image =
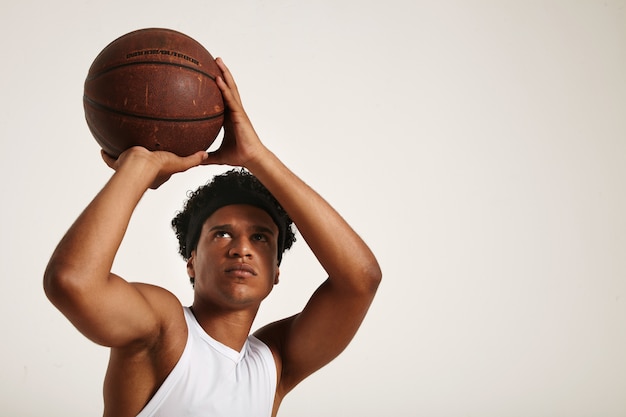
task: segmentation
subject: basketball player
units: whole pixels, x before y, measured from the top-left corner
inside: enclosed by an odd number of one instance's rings
[[[205,416],[275,416],[284,397],[304,379],[339,355],[352,339],[363,320],[381,279],[381,270],[371,250],[331,206],[284,165],[259,139],[244,110],[233,77],[220,58],[216,60],[223,74],[216,80],[226,103],[225,135],[220,149],[210,154],[202,152],[183,158],[167,152],[151,152],[141,147],[130,148],[115,161],[103,153],[103,160],[116,172],[72,225],[52,255],[44,276],[45,292],[53,304],[89,339],[110,349],[110,359],[104,383],[104,417]],[[217,177],[209,184],[197,190],[173,222],[194,290],[193,305],[187,308],[168,290],[145,283],[130,283],[110,271],[134,209],[148,188],[157,188],[175,174],[206,163],[241,167]],[[251,327],[260,305],[279,280],[281,254],[293,244],[292,220],[328,275],[300,313],[270,324],[250,335]]]

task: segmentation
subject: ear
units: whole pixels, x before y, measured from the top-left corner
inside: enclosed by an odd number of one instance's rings
[[[188,275],[191,279],[195,277],[195,270],[194,266],[195,256],[195,249],[191,254],[187,261],[187,271]]]
[[[280,269],[277,265],[276,272],[274,281],[274,285],[277,285],[279,282]]]

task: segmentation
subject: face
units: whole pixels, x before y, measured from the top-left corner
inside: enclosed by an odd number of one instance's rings
[[[194,288],[196,300],[227,308],[253,306],[257,306],[267,296],[278,281],[279,271],[277,257],[278,228],[271,218],[264,210],[248,205],[228,205],[216,210],[204,223],[196,249],[192,253],[187,264],[188,275],[195,278]]]

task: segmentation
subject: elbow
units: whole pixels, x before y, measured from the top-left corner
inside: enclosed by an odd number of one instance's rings
[[[373,261],[366,269],[364,275],[364,279],[368,287],[373,294],[376,292],[382,280],[382,271],[377,261]]]
[[[358,291],[373,297],[377,291],[378,288],[382,280],[382,272],[378,263],[375,259],[371,261],[363,264],[359,274],[358,285]]]
[[[67,287],[67,279],[64,274],[60,273],[60,271],[51,264],[49,264],[46,269],[44,273],[43,280],[43,286],[44,292],[47,298],[54,304],[56,304],[54,300],[58,300],[62,296],[63,292],[63,288]]]
[[[341,271],[334,274],[329,274],[328,284],[339,290],[351,295],[372,300],[375,295],[382,280],[382,272],[377,262],[363,263],[356,267],[342,273]]]
[[[70,294],[75,294],[77,290],[77,283],[79,282],[70,268],[64,267],[53,261],[51,261],[48,265],[44,273],[43,280],[43,286],[44,292],[47,297],[57,308],[63,301],[67,299]]]

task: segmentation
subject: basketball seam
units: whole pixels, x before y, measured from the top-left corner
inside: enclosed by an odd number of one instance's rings
[[[119,110],[113,108],[102,104],[95,101],[84,95],[82,99],[95,108],[108,111],[117,114],[142,119],[159,121],[182,122],[197,122],[206,121],[218,118],[224,115],[223,111],[214,115],[198,118],[169,118],[157,117],[145,115],[140,115]]]
[[[106,69],[95,74],[91,74],[87,76],[86,81],[90,81],[116,69],[129,66],[140,65],[154,64],[159,65],[166,65],[185,68],[190,70],[201,74],[209,78],[214,81],[216,80],[216,77],[206,72],[200,70],[196,68],[178,63],[165,62],[159,61],[143,61],[139,62],[133,62],[120,64]]]

